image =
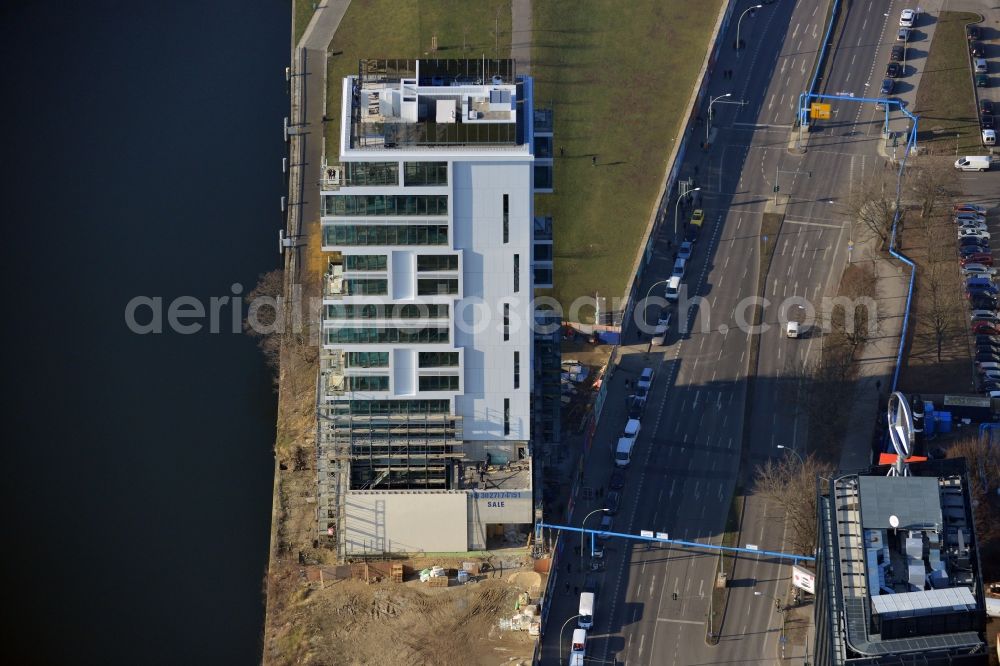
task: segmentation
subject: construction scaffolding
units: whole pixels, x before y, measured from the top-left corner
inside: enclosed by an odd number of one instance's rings
[[[350,392],[344,392],[344,353],[334,350],[323,355],[317,396],[318,432],[318,532],[331,545],[335,544],[339,560],[346,556],[346,497],[349,490],[449,490],[459,486],[457,462],[464,457],[462,419],[444,408],[449,401],[411,400],[354,400]]]

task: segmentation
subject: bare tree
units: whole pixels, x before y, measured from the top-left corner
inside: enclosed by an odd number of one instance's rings
[[[896,211],[895,203],[896,183],[885,171],[878,171],[870,178],[863,181],[858,189],[853,192],[847,200],[848,214],[872,235],[880,240],[880,249],[884,249],[889,239]]]
[[[851,264],[845,270],[841,278],[840,295],[829,302],[832,310],[829,314],[830,325],[854,348],[863,345],[876,335],[881,328],[881,318],[878,313],[877,300],[878,294],[876,264],[873,256],[872,264],[860,263]]]
[[[932,216],[940,204],[946,201],[956,193],[957,179],[955,171],[949,163],[936,158],[925,158],[917,165],[907,169],[907,184],[910,190],[915,194],[920,205],[921,218],[926,219]]]
[[[925,268],[922,282],[926,292],[917,296],[925,296],[927,308],[923,316],[935,344],[937,361],[942,362],[942,350],[945,343],[960,332],[959,324],[962,308],[959,288],[951,281],[947,280],[945,272],[955,268],[944,262],[931,262]]]
[[[816,545],[816,478],[831,476],[835,467],[811,454],[801,459],[796,455],[790,454],[780,458],[768,460],[765,464],[756,469],[754,492],[783,508],[791,547],[797,553],[813,553]]]
[[[947,449],[948,458],[966,458],[970,484],[970,493],[973,503],[973,513],[977,535],[982,548],[1000,545],[1000,500],[997,495],[997,490],[1000,485],[1000,448],[995,445],[991,446],[988,438],[981,438],[976,435],[970,435],[956,441]]]

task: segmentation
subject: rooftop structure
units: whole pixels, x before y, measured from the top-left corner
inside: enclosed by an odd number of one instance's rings
[[[885,476],[888,468],[875,468],[871,474],[849,474],[820,482],[818,501],[818,525],[815,665],[893,664],[986,664],[985,604],[963,460],[912,464],[908,476]]]

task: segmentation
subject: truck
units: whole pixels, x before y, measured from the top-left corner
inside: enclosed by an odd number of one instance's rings
[[[957,170],[966,171],[976,171],[983,172],[990,169],[992,160],[991,156],[964,156],[955,161],[954,165]]]

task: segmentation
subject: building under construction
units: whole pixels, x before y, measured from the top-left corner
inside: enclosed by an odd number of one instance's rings
[[[366,553],[467,551],[518,539],[534,519],[533,486],[534,404],[558,404],[533,386],[542,368],[558,367],[558,347],[552,351],[549,336],[535,336],[534,285],[552,286],[551,221],[537,223],[532,209],[537,176],[551,192],[551,115],[535,140],[531,77],[517,76],[513,60],[362,60],[357,74],[343,80],[340,159],[327,158],[321,192],[323,248],[330,256],[324,281],[321,371],[318,388],[319,532],[344,557]],[[556,362],[535,362],[539,344]],[[537,225],[549,232],[535,241]],[[548,156],[536,164],[538,149]]]

